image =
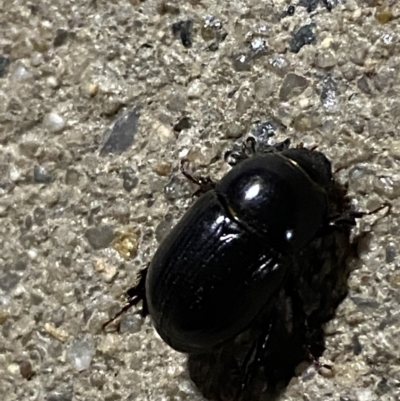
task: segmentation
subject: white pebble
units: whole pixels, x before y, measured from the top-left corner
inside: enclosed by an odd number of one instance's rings
[[[203,83],[200,80],[196,79],[189,84],[187,92],[187,96],[192,99],[199,98],[201,97],[207,88],[207,86]]]
[[[12,77],[12,78],[15,82],[19,82],[24,81],[30,78],[32,74],[22,65],[18,65],[14,71]]]
[[[95,351],[93,341],[91,340],[77,339],[71,343],[67,350],[66,356],[69,361],[74,368],[78,371],[85,370],[89,368]]]
[[[62,130],[65,126],[65,121],[62,116],[54,112],[50,112],[44,117],[43,124],[50,132],[58,132]]]

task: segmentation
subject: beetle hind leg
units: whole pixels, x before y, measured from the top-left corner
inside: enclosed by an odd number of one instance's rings
[[[148,309],[145,293],[145,286],[147,271],[148,267],[144,268],[138,273],[136,285],[131,288],[127,290],[126,295],[128,300],[126,304],[111,318],[102,325],[103,330],[109,325],[130,309],[141,301],[143,301],[143,305],[140,314],[144,317],[149,314]]]

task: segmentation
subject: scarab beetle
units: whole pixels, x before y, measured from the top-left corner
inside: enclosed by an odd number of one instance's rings
[[[160,246],[147,270],[145,299],[156,330],[171,347],[179,351],[190,353],[207,350],[235,336],[246,328],[279,288],[287,273],[291,256],[307,244],[327,222],[327,189],[332,181],[330,164],[323,154],[305,149],[288,149],[278,152],[269,152],[243,160],[209,190],[203,194],[173,229]]]
[[[188,179],[199,185],[198,199],[161,243],[148,267],[140,272],[137,284],[127,292],[128,302],[104,327],[138,302],[143,301],[142,315],[149,314],[157,331],[166,343],[176,350],[189,354],[189,371],[196,384],[206,383],[203,393],[210,398],[227,399],[214,395],[212,379],[216,378],[218,388],[224,381],[226,389],[235,386],[239,394],[254,375],[254,366],[262,367],[264,374],[261,380],[277,384],[282,380],[288,382],[297,364],[309,355],[317,357],[323,353],[322,325],[333,316],[334,310],[346,294],[348,271],[343,267],[349,243],[350,226],[365,213],[349,211],[337,189],[332,174],[331,163],[322,152],[301,147],[291,148],[288,140],[272,145],[249,137],[238,152],[228,152],[227,157],[233,167],[218,183],[189,173],[186,160],[182,162],[181,170]],[[238,385],[224,379],[238,366],[241,371]],[[212,373],[210,381],[203,366],[222,366],[220,375]],[[243,357],[229,359],[243,341],[247,348]],[[347,228],[338,237],[328,233],[339,226]],[[260,390],[256,390],[251,399],[259,399]],[[328,256],[334,263],[325,263]],[[284,354],[288,362],[279,359]]]
[[[256,150],[254,140],[247,140],[240,152],[231,154],[235,166],[217,183],[191,175],[183,166],[182,171],[190,179],[200,185],[200,190],[204,192],[162,242],[148,267],[142,271],[138,285],[128,291],[129,303],[124,310],[143,299],[143,314],[149,313],[159,335],[173,348],[181,352],[194,353],[208,350],[242,332],[269,302],[290,272],[291,259],[329,224],[329,207],[328,194],[333,184],[330,161],[320,152],[302,148],[289,148],[289,140],[273,145],[265,145]]]

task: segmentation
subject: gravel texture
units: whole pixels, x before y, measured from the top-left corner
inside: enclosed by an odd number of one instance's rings
[[[193,189],[179,173],[179,159],[187,156],[199,171],[219,178],[228,168],[223,161],[223,153],[262,122],[265,129],[274,129],[278,139],[318,146],[333,162],[339,182],[347,183],[355,208],[369,211],[389,200],[393,207],[387,216],[370,216],[361,220],[353,235],[364,234],[349,282],[349,295],[339,308],[336,318],[326,326],[327,346],[323,361],[332,368],[318,373],[312,365],[291,381],[282,400],[389,401],[400,400],[400,271],[399,267],[400,125],[400,1],[394,0],[301,0],[292,4],[284,0],[187,1],[135,0],[61,0],[0,0],[0,388],[2,401],[28,400],[69,401],[203,400],[187,376],[186,357],[171,350],[157,337],[149,321],[131,313],[123,316],[120,332],[102,333],[101,324],[121,306],[124,290],[133,285],[137,271],[148,263],[159,242],[189,206]]]

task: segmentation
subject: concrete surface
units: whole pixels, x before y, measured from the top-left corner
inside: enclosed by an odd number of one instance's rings
[[[155,334],[148,319],[144,321],[132,314],[124,316],[120,333],[101,333],[101,324],[122,305],[124,290],[133,284],[136,272],[150,261],[158,242],[191,203],[191,186],[178,174],[179,159],[187,155],[199,170],[219,178],[227,169],[221,156],[234,142],[252,131],[259,122],[274,121],[278,140],[290,137],[293,142],[319,146],[340,170],[338,179],[349,184],[349,193],[356,208],[369,211],[388,200],[393,206],[388,216],[368,216],[353,232],[365,234],[359,250],[361,256],[349,281],[350,293],[328,326],[325,360],[334,370],[319,375],[312,366],[290,384],[282,400],[389,401],[400,399],[400,272],[399,268],[400,122],[400,3],[395,0],[373,0],[299,1],[293,15],[283,16],[290,3],[284,0],[186,1],[135,0],[105,1],[42,0],[37,2],[0,0],[0,398],[4,401],[27,400],[70,401],[201,400],[185,369],[185,356],[170,350]]]

